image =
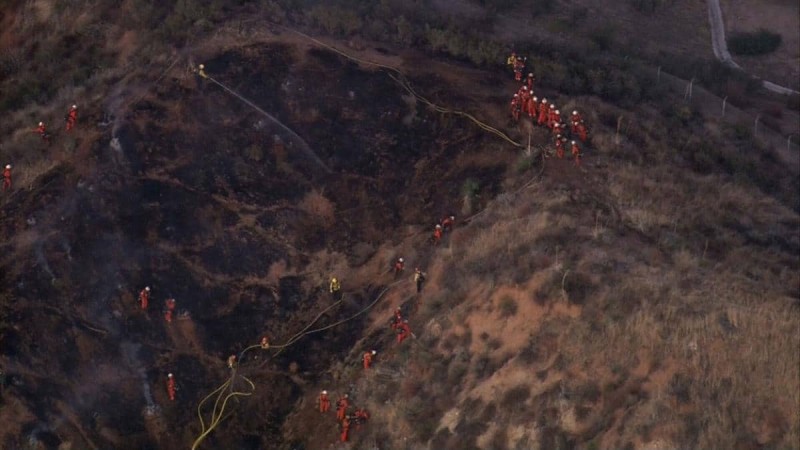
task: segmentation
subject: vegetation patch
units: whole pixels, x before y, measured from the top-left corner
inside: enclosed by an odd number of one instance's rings
[[[500,318],[507,318],[516,315],[518,309],[518,305],[516,300],[509,296],[504,296],[500,301],[499,307],[500,313]]]
[[[782,44],[782,36],[766,29],[759,29],[758,31],[752,32],[743,32],[733,33],[728,39],[728,44],[729,48],[734,54],[751,56],[768,54],[776,50]]]

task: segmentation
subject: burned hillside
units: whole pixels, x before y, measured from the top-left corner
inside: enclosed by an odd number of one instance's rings
[[[317,263],[314,252],[335,251],[363,260],[372,256],[377,246],[420,224],[436,209],[459,204],[459,182],[479,173],[488,193],[500,183],[512,154],[483,165],[470,160],[487,137],[404,103],[398,86],[382,73],[366,71],[324,50],[309,51],[278,44],[241,47],[207,59],[208,72],[272,114],[265,115],[196,75],[168,78],[97,138],[87,156],[94,174],[64,160],[31,184],[30,189],[15,191],[3,206],[6,252],[4,284],[10,288],[4,309],[8,396],[20,399],[41,391],[49,403],[21,402],[8,412],[54,429],[67,415],[86,441],[98,446],[174,446],[191,438],[192,406],[225,375],[224,359],[267,334],[276,338],[287,336],[330,302],[324,292],[327,274],[347,262]],[[269,362],[258,384],[278,383],[280,389],[259,389],[252,404],[264,405],[257,417],[286,415],[298,393],[286,379],[287,364],[296,364],[308,380],[316,379],[333,359],[345,353],[361,329],[357,320],[330,333],[304,339],[299,350]],[[367,301],[381,285],[372,280],[348,280],[348,303],[336,314],[345,316]],[[161,405],[163,378],[168,370],[179,377],[181,409]],[[48,431],[24,432],[25,421],[5,441],[13,448]],[[164,298],[176,298],[179,318],[171,325],[159,313]],[[139,312],[135,294],[146,285],[152,288],[155,306]],[[184,433],[161,434],[147,427],[167,419]],[[224,433],[216,445],[241,445],[238,426]],[[262,435],[257,442],[281,442],[276,430]],[[441,192],[438,185],[448,178],[457,187]],[[132,380],[118,390],[110,384],[117,378]],[[449,141],[460,141],[459,153],[450,152]],[[42,333],[62,338],[41,339]]]

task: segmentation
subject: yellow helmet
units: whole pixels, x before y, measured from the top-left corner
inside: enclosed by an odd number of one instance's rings
[[[337,283],[338,281],[336,277],[332,277],[334,278],[331,278],[331,282],[333,283]]]

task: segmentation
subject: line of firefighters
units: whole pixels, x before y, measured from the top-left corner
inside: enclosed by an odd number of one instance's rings
[[[580,166],[582,155],[577,139],[584,145],[588,138],[587,128],[582,116],[577,110],[573,110],[568,119],[569,129],[565,124],[560,111],[553,102],[549,102],[545,97],[540,102],[534,91],[534,85],[535,79],[532,73],[528,73],[524,83],[513,96],[510,105],[511,118],[517,123],[523,115],[527,115],[533,123],[550,129],[554,138],[555,154],[559,159],[563,159],[565,154],[565,147],[569,141],[571,145],[570,150],[576,165]],[[507,64],[513,69],[515,81],[522,81],[522,72],[525,68],[526,60],[513,53],[507,60]],[[566,137],[568,130],[571,135],[571,140]],[[547,151],[544,156],[549,156]]]
[[[352,414],[347,413],[351,405],[349,395],[345,393],[339,397],[336,403],[336,418],[340,425],[340,442],[347,442],[351,427],[356,424],[356,430],[369,419],[369,414],[365,408],[356,408]],[[396,336],[396,344],[400,345],[410,336],[415,336],[410,327],[408,319],[404,317],[401,308],[397,306],[389,322],[389,326]],[[435,225],[432,243],[437,246],[443,237],[443,233],[452,231],[455,224],[455,215],[446,215]],[[341,283],[338,278],[332,276],[329,286],[329,291],[333,300],[338,301],[342,299]],[[371,369],[377,355],[377,351],[373,349],[365,351],[362,355],[361,362],[365,372]],[[327,390],[322,390],[317,401],[317,407],[321,413],[328,413],[330,406],[330,398]],[[424,284],[426,280],[426,275],[418,266],[414,272],[413,278],[417,294],[421,293]],[[395,280],[405,272],[405,261],[404,257],[398,257],[390,269]]]
[[[73,104],[69,109],[67,113],[64,118],[66,124],[65,131],[69,132],[76,126],[78,118],[78,108],[76,104]],[[51,137],[44,122],[39,122],[37,127],[32,131],[40,135],[40,137],[45,143],[50,144]]]
[[[529,73],[523,85],[513,97],[511,104],[511,116],[517,122],[523,113],[528,115],[537,125],[549,127],[555,137],[555,153],[558,158],[564,158],[564,146],[568,139],[564,135],[567,131],[560,114],[554,103],[549,103],[544,97],[540,103],[534,92],[534,75]],[[346,413],[351,404],[348,394],[343,394],[337,401],[336,417],[340,424],[340,442],[347,442],[351,425],[355,423],[359,427],[368,420],[369,414],[364,408],[357,408],[352,415]],[[398,306],[390,320],[390,327],[396,334],[396,344],[401,344],[409,335],[414,336],[407,321],[403,316],[401,310]],[[587,140],[587,129],[582,117],[575,109],[570,116],[570,133],[584,144]],[[455,224],[455,215],[444,216],[435,226],[431,240],[434,245],[438,245],[446,232],[450,232]],[[526,59],[512,53],[507,62],[513,69],[516,81],[521,81]],[[330,279],[329,291],[334,301],[342,300],[341,283],[335,276]],[[321,413],[329,412],[330,400],[327,390],[322,390],[316,403]],[[365,352],[362,356],[362,364],[365,372],[372,367],[377,351],[373,349]],[[416,267],[414,277],[417,293],[420,293],[425,280],[425,274]],[[575,140],[571,140],[571,151],[576,165],[580,165],[581,159],[580,148]],[[405,265],[404,258],[400,257],[394,262],[393,269],[395,279],[404,271]]]
[[[347,442],[351,428],[354,424],[357,431],[369,418],[369,412],[364,408],[355,408],[352,414],[348,413],[351,406],[349,395],[345,393],[339,397],[336,403],[336,419],[340,426],[340,433],[339,438],[341,442]],[[404,318],[400,306],[395,311],[390,321],[390,327],[396,334],[396,344],[400,344],[409,336],[413,336],[408,320]],[[377,351],[373,349],[364,352],[361,358],[362,367],[366,371],[370,371],[377,356]],[[330,398],[327,390],[322,390],[317,400],[317,406],[320,413],[327,413],[330,408]],[[425,274],[417,268],[414,277],[418,292],[420,291],[425,278]],[[403,270],[404,259],[399,257],[395,264],[395,276]]]
[[[163,311],[164,318],[167,323],[171,323],[174,317],[176,305],[176,300],[171,297],[166,299]],[[147,310],[150,302],[151,290],[149,286],[148,286],[141,290],[139,294],[139,298],[140,306],[143,311]]]
[[[78,118],[78,107],[74,103],[69,109],[67,114],[65,115],[66,127],[66,131],[69,132],[76,126]],[[12,164],[6,164],[3,173],[2,192],[6,192],[12,189]],[[45,143],[49,145],[51,141],[51,137],[44,122],[39,122],[37,128],[33,129],[32,131],[38,134]]]
[[[341,424],[340,439],[341,442],[347,442],[351,426],[355,425],[358,430],[362,424],[366,423],[370,416],[367,410],[363,408],[356,408],[352,414],[347,413],[348,409],[352,406],[348,394],[344,394],[336,401],[336,419]],[[324,414],[330,410],[330,399],[327,391],[323,390],[320,394],[317,401],[317,406],[320,412]]]

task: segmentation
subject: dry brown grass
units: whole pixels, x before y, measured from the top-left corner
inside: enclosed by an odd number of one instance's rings
[[[317,190],[310,190],[304,197],[299,206],[302,210],[311,215],[316,217],[325,228],[329,228],[335,223],[334,206],[322,193]]]
[[[490,449],[495,442],[504,442],[511,448],[546,448],[568,437],[604,448],[734,448],[745,443],[790,449],[799,436],[797,405],[800,401],[800,312],[788,292],[797,292],[798,260],[792,249],[799,244],[790,231],[799,223],[796,214],[775,200],[723,178],[675,172],[667,168],[620,166],[604,177],[606,201],[618,207],[621,221],[608,215],[598,223],[596,209],[586,207],[585,198],[571,190],[555,191],[546,183],[513,200],[492,204],[487,217],[455,232],[430,271],[433,276],[425,294],[427,302],[442,297],[442,307],[421,309],[419,320],[432,324],[419,334],[436,331],[438,345],[425,351],[427,360],[440,360],[443,368],[418,374],[417,387],[432,384],[440,387],[429,393],[432,402],[458,382],[455,404],[462,412],[471,400],[512,399],[521,385],[531,390],[523,408],[502,408],[493,419],[507,427],[487,427],[474,441],[458,440],[452,411],[441,416],[435,442],[468,444]],[[778,246],[749,244],[740,237],[745,233],[782,243]],[[571,304],[570,289],[590,285],[580,306]],[[410,366],[422,364],[417,349],[404,354]],[[441,294],[436,287],[457,287],[466,297]],[[528,266],[527,258],[540,253],[547,256],[539,266]],[[547,425],[543,428],[517,426],[534,420]],[[698,229],[715,230],[710,236],[696,234]],[[560,298],[562,280],[569,300]],[[612,420],[625,410],[624,421]],[[462,378],[465,361],[471,369]],[[659,247],[669,237],[671,245]],[[516,358],[530,352],[534,357]]]
[[[59,164],[57,162],[45,159],[40,159],[28,163],[24,163],[20,165],[16,165],[13,169],[15,189],[31,189],[36,181],[40,177],[49,172]]]

